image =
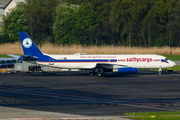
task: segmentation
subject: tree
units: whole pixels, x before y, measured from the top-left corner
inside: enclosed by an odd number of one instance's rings
[[[110,44],[115,44],[114,35],[111,29],[111,25],[109,23],[109,17],[110,11],[109,13],[110,5],[111,4],[109,4],[111,0],[93,0],[91,1],[87,1],[83,2],[75,13],[74,16],[76,24],[76,28],[78,29],[81,37],[80,40],[81,40],[81,44],[90,45],[95,45]]]
[[[169,36],[167,32],[166,26],[169,21],[168,18],[168,14],[167,14],[170,9],[173,8],[173,4],[175,3],[175,0],[157,0],[159,1],[155,1],[152,8],[149,11],[149,12],[145,18],[143,22],[144,26],[145,28],[146,26],[146,37],[153,47],[154,46],[161,46],[170,45]]]
[[[55,43],[58,44],[68,45],[73,44],[78,44],[79,42],[76,37],[78,36],[74,35],[78,32],[77,31],[75,28],[75,24],[73,16],[74,12],[75,13],[79,6],[77,5],[76,5],[65,3],[61,4],[57,7],[57,14],[53,29],[55,37]]]
[[[135,18],[133,18],[132,13],[133,4],[133,0],[126,1],[120,0],[116,0],[112,2],[112,6],[111,13],[110,21],[113,26],[112,29],[114,32],[119,33],[120,42],[118,42],[122,45],[126,45],[131,46],[132,44],[132,38],[134,37],[133,35],[134,31],[134,27],[136,23]]]
[[[2,25],[3,31],[3,35],[7,38],[5,42],[14,42],[19,40],[18,33],[18,31],[28,31],[28,26],[26,16],[24,13],[24,6],[23,8],[24,3],[21,3],[17,4],[17,5],[14,9],[13,8],[10,14],[6,16],[3,16],[3,27]]]
[[[74,15],[74,16],[76,23],[76,28],[82,30],[88,30],[93,28],[97,26],[98,25],[96,21],[96,16],[93,15],[95,14],[92,8],[86,3],[82,3],[81,5],[77,10]]]
[[[63,0],[64,3],[74,4],[77,5],[82,5],[80,4],[86,1],[89,1],[87,0]]]
[[[91,29],[90,32],[91,34],[88,36],[93,40],[95,45],[104,45],[102,44],[111,45],[117,45],[117,37],[116,32],[115,34],[112,30],[112,26],[109,21],[110,15],[111,2],[114,0],[92,0],[87,2],[93,11],[94,16],[96,24],[97,24],[95,28]],[[96,39],[93,39],[94,37]]]
[[[95,45],[110,44],[114,44],[115,42],[115,38],[113,33],[111,29],[111,26],[109,22],[109,17],[110,3],[112,0],[71,0],[64,0],[70,4],[77,4],[80,6],[74,14],[73,17],[75,22],[75,26],[76,28],[74,30],[75,34],[80,42],[81,44],[88,45]],[[77,30],[79,32],[76,32]]]
[[[180,31],[180,8],[179,10],[180,6],[180,0],[176,0],[172,5],[174,6],[172,7],[171,7],[167,14],[168,14],[168,23],[166,24],[166,28],[168,36],[168,45],[171,46],[179,47],[180,45],[180,33],[179,35]]]
[[[41,43],[48,39],[50,42],[51,40],[53,38],[49,37],[53,35],[52,29],[56,14],[56,8],[59,2],[58,0],[26,0],[25,9],[25,10],[27,17],[28,21],[31,31],[31,35],[37,43]]]
[[[172,42],[169,35],[172,35],[172,31],[168,33],[166,32],[168,32],[167,28],[168,28],[167,24],[169,23],[169,18],[173,18],[171,20],[175,19],[169,14],[168,14],[171,9],[175,6],[177,1],[180,1],[178,0],[149,0],[151,1],[143,0],[135,0],[137,1],[131,0],[114,0],[111,4],[111,12],[110,21],[112,25],[113,25],[112,30],[118,34],[119,34],[119,40],[122,45],[137,46],[159,46],[170,45]],[[176,19],[178,15],[178,7],[174,9],[176,9]]]

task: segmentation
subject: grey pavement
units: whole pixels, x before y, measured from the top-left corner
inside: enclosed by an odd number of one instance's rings
[[[12,119],[13,118],[17,120],[17,118],[22,119],[28,118],[41,119],[88,119],[127,120],[129,119],[125,116],[123,116],[124,113],[131,112],[139,112],[162,111],[173,111],[180,110],[180,99],[179,95],[180,87],[179,88],[180,81],[180,77],[179,72],[174,72],[164,73],[159,76],[157,71],[141,71],[137,74],[124,75],[110,74],[105,77],[88,76],[88,72],[60,72],[38,73],[28,73],[24,74],[20,73],[16,74],[0,74],[0,120]]]
[[[175,65],[180,65],[180,61],[173,61],[177,64]]]
[[[34,120],[36,119],[45,120],[63,120],[67,119],[72,120],[72,119],[81,120],[93,120],[91,119],[96,120],[100,119],[107,120],[131,120],[129,119],[124,116],[85,116],[81,115],[69,114],[54,112],[39,111],[35,110],[22,109],[10,107],[0,107],[0,120],[33,120],[34,117]]]

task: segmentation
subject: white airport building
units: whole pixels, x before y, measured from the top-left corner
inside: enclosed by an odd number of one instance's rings
[[[17,2],[25,2],[25,0],[0,0],[0,26],[2,23],[2,19],[3,15],[7,15],[10,14],[11,10],[15,7],[17,7],[15,6],[19,3]]]

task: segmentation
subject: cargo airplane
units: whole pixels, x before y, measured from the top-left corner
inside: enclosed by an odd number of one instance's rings
[[[76,53],[73,55],[54,55],[46,54],[40,51],[40,50],[28,35],[25,31],[20,31],[19,34],[22,47],[24,54],[22,57],[23,60],[28,60],[33,59],[35,60],[37,64],[48,66],[61,68],[66,69],[72,69],[87,70],[91,70],[90,74],[100,76],[105,75],[106,72],[127,73],[137,73],[139,68],[154,69],[157,68],[160,75],[162,70],[164,68],[170,68],[176,65],[175,64],[175,63],[164,56],[152,54],[128,54],[124,55],[122,54],[118,55],[114,54],[114,55],[107,54],[99,55],[101,54],[96,54],[90,55],[83,53]]]

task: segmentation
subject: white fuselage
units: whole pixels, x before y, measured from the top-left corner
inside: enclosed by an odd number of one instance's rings
[[[145,54],[137,54],[119,55],[86,55],[88,54],[82,55],[52,55],[44,54],[49,56],[54,59],[49,59],[49,61],[37,61],[38,64],[49,66],[64,68],[73,69],[91,69],[95,67],[98,63],[101,64],[111,64],[115,66],[117,65],[129,67],[138,68],[149,68],[147,69],[156,68],[169,68],[175,66],[175,64],[173,61],[169,60],[163,56],[159,55],[155,55],[149,54],[151,55]]]

